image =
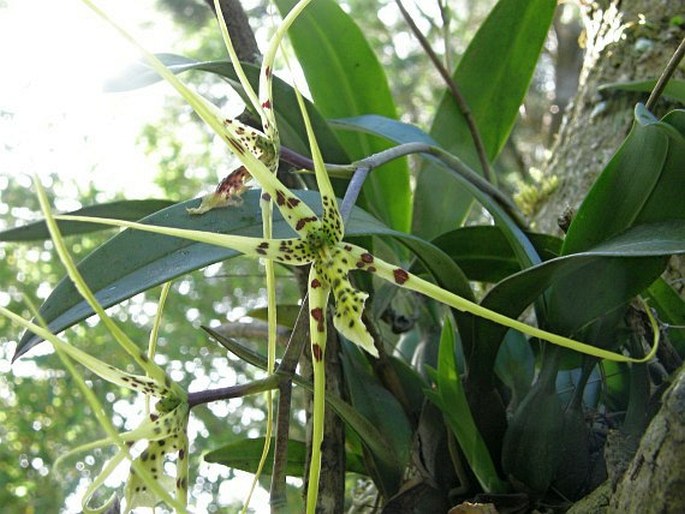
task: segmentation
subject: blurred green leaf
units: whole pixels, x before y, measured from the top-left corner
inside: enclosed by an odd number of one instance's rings
[[[656,79],[632,81],[617,82],[602,84],[597,88],[601,91],[606,90],[618,90],[636,92],[650,93],[656,84]],[[672,78],[667,84],[662,94],[665,97],[673,99],[685,103],[685,81]]]
[[[468,105],[480,132],[488,159],[492,162],[500,151],[510,134],[552,21],[557,2],[553,0],[499,0],[470,43],[459,63],[453,77]],[[445,171],[427,162],[419,174],[416,187],[413,226],[414,232],[426,238],[432,238],[461,225],[470,208],[473,196],[451,181]],[[472,137],[465,120],[450,93],[446,90],[438,107],[429,134],[444,148],[475,169],[480,169]]]
[[[174,201],[150,199],[148,200],[124,200],[89,206],[68,213],[70,214],[87,216],[106,217],[131,221],[136,221],[174,204]],[[8,242],[31,241],[45,240],[50,238],[45,222],[40,221],[0,232],[0,241]],[[70,221],[57,221],[63,236],[88,233],[100,230],[111,229],[110,226]]]
[[[232,468],[252,473],[256,473],[261,456],[265,441],[264,436],[252,439],[244,439],[227,444],[217,449],[205,453],[203,457],[206,462],[217,463]],[[306,444],[301,441],[290,439],[288,443],[286,470],[287,476],[303,477],[307,455]],[[357,456],[348,454],[346,458],[346,471],[366,474],[363,464]],[[264,466],[264,474],[269,475],[273,465],[274,448],[272,444]]]
[[[303,70],[314,101],[317,107],[326,118],[341,118],[369,114],[377,114],[395,118],[396,110],[384,71],[361,30],[350,15],[344,12],[334,0],[316,0],[304,11],[289,30],[290,39]],[[372,173],[366,181],[363,189],[364,207],[394,229],[409,232],[412,207],[408,167],[403,160],[387,164]],[[370,155],[388,147],[385,142],[363,134],[340,133],[340,139],[349,156],[354,160]],[[282,15],[288,12],[297,0],[275,0]]]

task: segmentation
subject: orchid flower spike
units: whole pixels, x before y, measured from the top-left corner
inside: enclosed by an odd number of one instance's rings
[[[252,176],[262,189],[264,202],[273,201],[297,236],[289,239],[257,238],[213,233],[117,220],[79,216],[61,216],[60,219],[106,224],[157,233],[230,248],[252,257],[290,265],[311,265],[308,285],[311,350],[314,367],[314,394],[312,448],[307,498],[307,512],[313,513],[316,507],[320,467],[325,391],[324,364],[329,296],[333,296],[334,304],[333,323],[338,332],[373,356],[379,355],[376,344],[361,319],[367,294],[354,288],[349,279],[349,271],[365,271],[396,285],[422,294],[457,309],[468,312],[549,342],[597,357],[626,362],[646,361],[653,356],[655,349],[642,359],[635,359],[550,333],[490,310],[443,289],[395,265],[379,259],[363,248],[344,241],[344,229],[341,214],[303,101],[296,89],[305,124],[323,209],[320,216],[278,180],[273,171],[278,154],[278,139],[269,92],[273,56],[286,30],[311,0],[300,0],[283,20],[265,57],[259,95],[248,93],[252,105],[260,114],[264,131],[248,130],[234,120],[225,119],[215,106],[187,87],[153,55],[146,51],[121,28],[116,28],[142,51],[149,64],[185,98],[198,114],[227,144],[245,169],[244,174]],[[90,0],[83,0],[99,12]],[[250,85],[243,84],[247,91]]]
[[[131,468],[125,489],[126,507],[129,511],[136,506],[153,507],[162,501],[179,512],[186,512],[188,477],[188,440],[186,434],[189,412],[187,393],[177,384],[155,363],[150,354],[142,351],[105,312],[79,273],[67,249],[51,212],[45,192],[39,182],[35,180],[40,202],[50,234],[60,259],[77,289],[98,315],[114,339],[147,374],[137,375],[120,370],[61,340],[42,325],[31,322],[0,306],[0,314],[6,317],[52,344],[73,373],[98,420],[108,436],[101,440],[86,444],[72,450],[58,459],[56,467],[65,459],[78,452],[113,444],[120,450],[105,466],[85,492],[82,502],[84,512],[104,512],[115,499],[114,494],[103,506],[90,507],[90,500],[123,459],[131,460]],[[115,385],[139,392],[155,402],[152,410],[136,429],[119,435],[106,416],[104,409],[75,369],[69,363],[73,359],[101,378]],[[164,471],[164,463],[171,454],[177,454],[176,477],[167,476]],[[135,459],[131,454],[131,447],[137,442],[144,442],[148,445]],[[163,288],[161,304],[165,301],[168,285]],[[155,327],[160,326],[161,308],[155,322]],[[151,336],[151,344],[156,342]]]

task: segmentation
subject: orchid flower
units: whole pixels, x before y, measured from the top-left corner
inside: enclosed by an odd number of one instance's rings
[[[0,314],[51,343],[76,380],[101,425],[108,436],[104,439],[83,445],[63,455],[56,461],[55,466],[75,453],[113,444],[118,447],[118,453],[109,461],[85,492],[82,502],[83,512],[102,512],[108,509],[116,498],[113,494],[102,506],[93,508],[88,505],[93,495],[124,459],[131,460],[131,468],[125,489],[126,507],[129,511],[136,506],[154,507],[161,501],[181,512],[186,512],[188,476],[188,440],[186,434],[189,410],[186,392],[167,375],[154,361],[151,352],[144,353],[105,312],[79,273],[67,249],[51,212],[46,195],[40,183],[35,180],[39,198],[50,234],[60,259],[79,292],[98,315],[114,339],[147,374],[137,375],[122,371],[61,340],[42,325],[31,322],[0,306]],[[152,410],[135,430],[119,434],[108,419],[102,406],[73,365],[72,358],[98,376],[111,383],[143,394],[148,402],[152,397],[157,400]],[[150,347],[154,346],[161,318],[162,305],[169,290],[168,283],[163,289],[160,305],[150,340]],[[177,452],[177,469],[175,478],[164,474],[164,464],[168,456]],[[129,448],[138,441],[147,441],[147,447],[134,459]]]
[[[329,298],[332,294],[334,307],[332,316],[334,326],[340,334],[373,356],[378,356],[377,345],[361,319],[367,294],[354,288],[349,279],[349,271],[365,271],[403,288],[420,293],[454,308],[471,313],[552,343],[597,357],[626,362],[646,361],[653,356],[655,349],[641,360],[608,351],[539,329],[480,306],[419,277],[398,266],[380,259],[361,247],[344,241],[344,225],[320,150],[301,96],[296,91],[305,124],[323,209],[320,216],[280,182],[273,172],[278,156],[278,137],[273,115],[270,82],[274,55],[286,30],[311,0],[302,0],[293,8],[280,25],[265,57],[261,77],[259,97],[248,92],[249,100],[261,116],[264,132],[249,129],[235,120],[226,119],[215,106],[190,89],[155,57],[144,49],[120,27],[114,25],[127,39],[140,49],[148,63],[184,97],[197,113],[225,142],[241,162],[244,176],[252,176],[263,190],[262,199],[266,202],[273,201],[297,237],[276,240],[265,233],[265,237],[259,238],[220,234],[116,220],[81,216],[57,216],[58,219],[98,223],[167,235],[230,248],[246,255],[273,263],[298,266],[311,265],[308,278],[309,318],[314,379],[312,450],[307,493],[307,512],[313,513],[316,507],[321,461],[325,399],[325,383],[324,366]],[[222,32],[231,52],[230,39],[222,23]],[[97,12],[106,17],[90,0],[83,0]],[[232,60],[238,71],[237,57],[231,53]],[[212,205],[210,200],[203,200],[205,207]],[[251,92],[245,80],[243,86]]]

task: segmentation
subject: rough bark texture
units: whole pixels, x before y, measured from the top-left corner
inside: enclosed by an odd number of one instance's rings
[[[642,439],[636,454],[618,485],[612,498],[607,512],[612,514],[641,513],[680,514],[685,512],[685,367],[678,374],[675,382],[664,395],[661,409],[647,429]]]
[[[671,17],[685,11],[685,0],[625,0],[617,7],[615,2],[596,2],[584,8],[586,31],[585,42],[586,52],[577,95],[567,112],[568,121],[563,126],[552,158],[547,167],[547,173],[557,175],[560,180],[560,186],[539,211],[534,221],[538,230],[553,233],[558,230],[557,219],[568,209],[576,209],[596,177],[618,147],[631,127],[634,103],[646,100],[647,95],[633,94],[617,91],[599,92],[598,86],[605,83],[653,78],[658,76],[683,36],[683,30],[670,24]],[[661,100],[658,111],[664,111],[675,106]]]
[[[604,83],[657,78],[685,33],[683,29],[670,23],[672,17],[685,12],[685,0],[637,0],[605,1],[584,2],[583,10],[586,20],[586,53],[577,96],[570,106],[547,172],[558,176],[561,185],[545,202],[535,218],[535,229],[545,232],[560,233],[556,220],[577,208],[592,184],[630,129],[635,102],[646,100],[647,95],[623,93],[619,91],[600,93],[597,87]],[[590,495],[576,504],[570,512],[579,513],[625,512],[656,513],[685,512],[685,368],[681,368],[673,377],[673,386],[663,398],[663,405],[647,429],[632,460],[628,457],[628,469],[624,474],[621,469],[614,481],[608,481]],[[655,110],[657,115],[679,106],[662,99]],[[682,278],[685,269],[674,259],[671,271]]]

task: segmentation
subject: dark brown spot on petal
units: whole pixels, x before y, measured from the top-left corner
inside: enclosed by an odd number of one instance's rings
[[[265,201],[269,201],[271,200],[271,196],[266,192],[264,192],[261,196],[261,198]]]
[[[233,147],[236,152],[242,155],[244,155],[245,151],[243,147],[235,140],[232,138],[227,138],[227,142]]]
[[[287,203],[288,207],[293,208],[294,208],[302,202],[298,199],[293,197],[289,197],[287,201]]]
[[[404,284],[409,278],[408,272],[400,268],[396,268],[393,272],[395,282],[400,285]]]
[[[312,288],[317,288],[321,286],[321,282],[317,279],[316,278],[312,280],[310,285],[311,285]]]
[[[317,362],[320,362],[323,358],[323,352],[321,346],[315,343],[312,347],[312,354],[314,358]]]
[[[311,310],[311,315],[313,319],[317,322],[317,332],[324,332],[324,314],[321,308],[318,307]]]
[[[365,253],[361,255],[361,258],[363,262],[369,264],[373,262],[374,261],[374,257],[369,253]]]
[[[266,101],[262,103],[262,108],[266,109],[270,109],[271,107],[271,102],[268,100],[266,100]]]
[[[279,206],[283,206],[284,205],[286,200],[283,192],[279,190],[280,191],[276,191],[276,202]]]

